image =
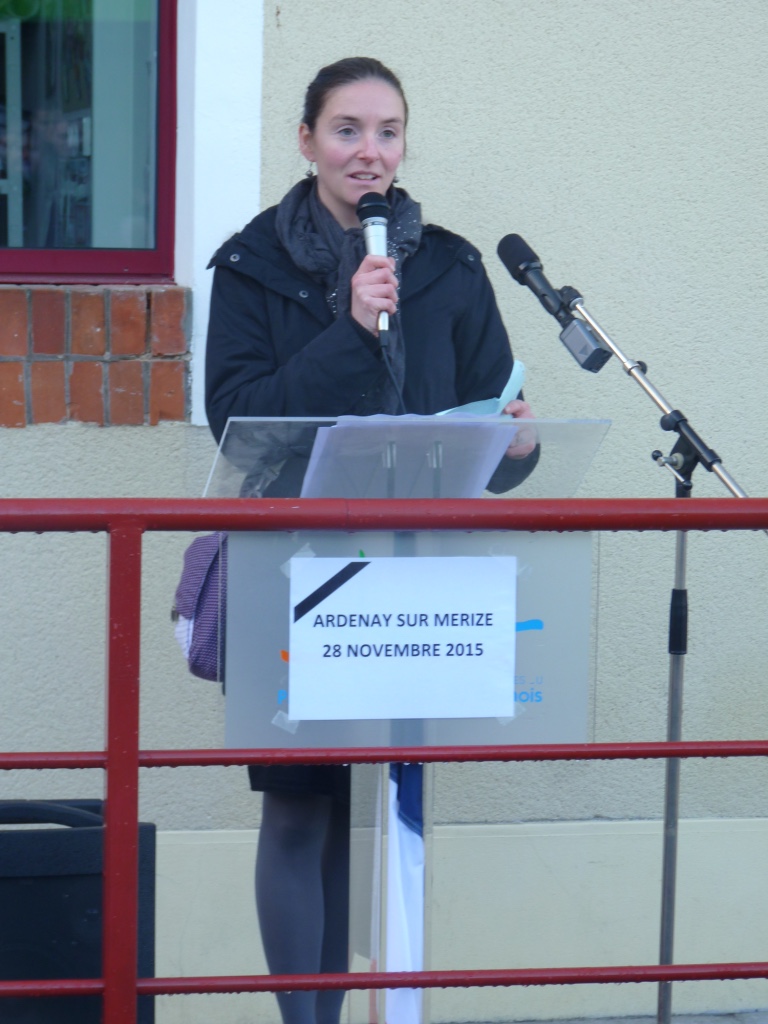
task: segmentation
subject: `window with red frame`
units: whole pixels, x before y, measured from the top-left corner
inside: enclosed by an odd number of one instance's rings
[[[0,282],[154,281],[172,279],[174,197],[176,0],[0,0]]]

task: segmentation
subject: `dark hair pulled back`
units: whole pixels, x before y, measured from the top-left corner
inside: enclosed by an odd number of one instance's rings
[[[374,58],[360,57],[344,58],[320,69],[306,90],[302,123],[306,125],[310,132],[314,132],[317,120],[321,113],[330,93],[340,87],[358,81],[369,79],[379,79],[393,87],[401,97],[404,105],[406,124],[408,117],[408,106],[402,86],[397,76],[381,62]]]

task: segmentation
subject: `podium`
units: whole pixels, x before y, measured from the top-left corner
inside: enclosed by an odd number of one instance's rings
[[[230,535],[227,595],[225,744],[235,748],[477,745],[588,742],[591,695],[590,657],[592,549],[589,534],[541,534],[498,531],[309,531],[290,533],[240,533]],[[574,494],[609,426],[609,421],[511,420],[506,417],[375,417],[307,420],[230,418],[207,483],[206,496],[390,498],[491,497],[486,485],[503,497],[564,497]],[[422,876],[406,870],[414,862],[413,833],[400,827],[397,781],[380,769],[362,766],[353,770],[351,915],[352,969],[429,969],[429,923],[431,772],[424,772]],[[428,1005],[420,992],[401,990],[381,994],[380,1021],[420,1024],[429,1020]],[[539,457],[511,461],[504,454],[517,430],[535,430]]]

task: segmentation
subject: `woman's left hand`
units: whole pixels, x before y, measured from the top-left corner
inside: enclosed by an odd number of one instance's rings
[[[529,455],[535,448],[538,442],[535,429],[531,427],[521,428],[516,433],[506,452],[506,456],[513,459],[521,459]],[[530,406],[525,400],[515,399],[508,403],[503,410],[504,414],[509,415],[516,419],[531,419],[535,418]]]

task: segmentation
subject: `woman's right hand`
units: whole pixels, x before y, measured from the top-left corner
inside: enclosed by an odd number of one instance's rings
[[[394,271],[395,261],[390,257],[367,255],[351,280],[351,315],[359,324],[374,335],[378,335],[378,318],[380,312],[387,312],[391,317],[397,311],[397,296],[398,282]]]

